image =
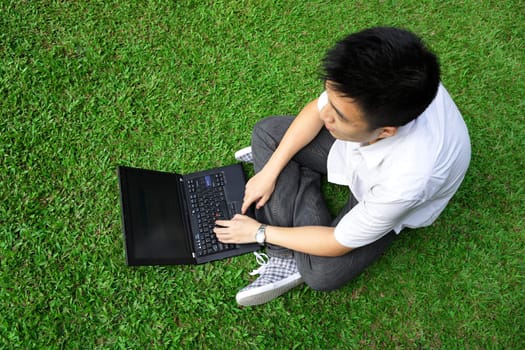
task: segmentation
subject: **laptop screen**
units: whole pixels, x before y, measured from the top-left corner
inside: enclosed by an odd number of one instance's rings
[[[124,212],[125,238],[127,247],[128,263],[132,265],[147,263],[160,264],[176,263],[182,260],[191,259],[191,249],[188,242],[183,219],[183,211],[181,207],[177,188],[180,175],[140,169],[121,168],[121,179],[122,195],[126,197]]]

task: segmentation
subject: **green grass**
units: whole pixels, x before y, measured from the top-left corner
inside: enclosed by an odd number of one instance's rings
[[[520,349],[525,345],[524,241],[525,89],[525,9],[521,1],[283,1],[276,4],[272,1],[1,1],[0,5],[0,348],[169,348],[258,349],[439,348]],[[267,114],[293,114],[323,89],[317,77],[319,62],[327,48],[347,33],[375,25],[403,26],[420,34],[441,57],[444,83],[463,113],[472,137],[473,157],[468,176],[457,195],[433,227],[405,232],[383,259],[341,290],[325,294],[301,287],[268,304],[255,308],[238,308],[233,295],[247,283],[254,261],[249,255],[205,265],[127,268],[121,233],[116,166],[122,164],[183,173],[233,162],[233,151],[248,144],[252,125]],[[333,210],[343,204],[346,191],[328,186]]]

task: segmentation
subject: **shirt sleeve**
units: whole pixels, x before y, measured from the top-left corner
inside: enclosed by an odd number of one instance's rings
[[[327,92],[325,91],[319,96],[317,106],[319,111],[321,111],[328,103],[328,99]]]
[[[363,201],[354,206],[341,220],[335,228],[335,238],[341,245],[352,248],[357,248],[373,242],[379,239],[395,228],[399,222],[413,207],[417,205],[417,201],[413,200],[399,200],[391,203],[378,203]]]

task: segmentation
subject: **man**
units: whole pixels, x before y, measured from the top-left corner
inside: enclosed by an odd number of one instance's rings
[[[459,111],[440,81],[440,71],[437,59],[413,33],[395,28],[372,28],[347,36],[328,52],[324,60],[324,91],[319,98],[311,102],[295,117],[273,117],[260,121],[254,128],[252,139],[253,164],[256,174],[246,185],[243,214],[253,202],[256,206],[256,220],[244,215],[237,215],[230,221],[218,220],[215,231],[220,241],[227,243],[258,243],[267,245],[268,262],[258,253],[257,260],[263,266],[255,271],[260,277],[236,295],[239,305],[255,305],[267,302],[304,282],[316,290],[334,290],[344,285],[382,255],[402,229],[428,226],[437,218],[458,188],[465,175],[470,159],[470,143],[467,129]],[[348,203],[335,220],[331,219],[321,192],[321,177],[326,174],[331,183],[349,186],[351,193]]]

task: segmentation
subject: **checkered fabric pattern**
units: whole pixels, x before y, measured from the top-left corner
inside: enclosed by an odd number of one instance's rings
[[[259,275],[261,276],[248,286],[241,290],[241,292],[278,282],[294,274],[299,273],[295,259],[291,258],[287,258],[269,257],[263,253],[254,252],[257,262],[262,266],[251,272],[250,275]]]
[[[253,159],[251,146],[249,146],[247,147],[237,151],[235,154],[235,157],[238,161],[250,163],[253,163]]]

